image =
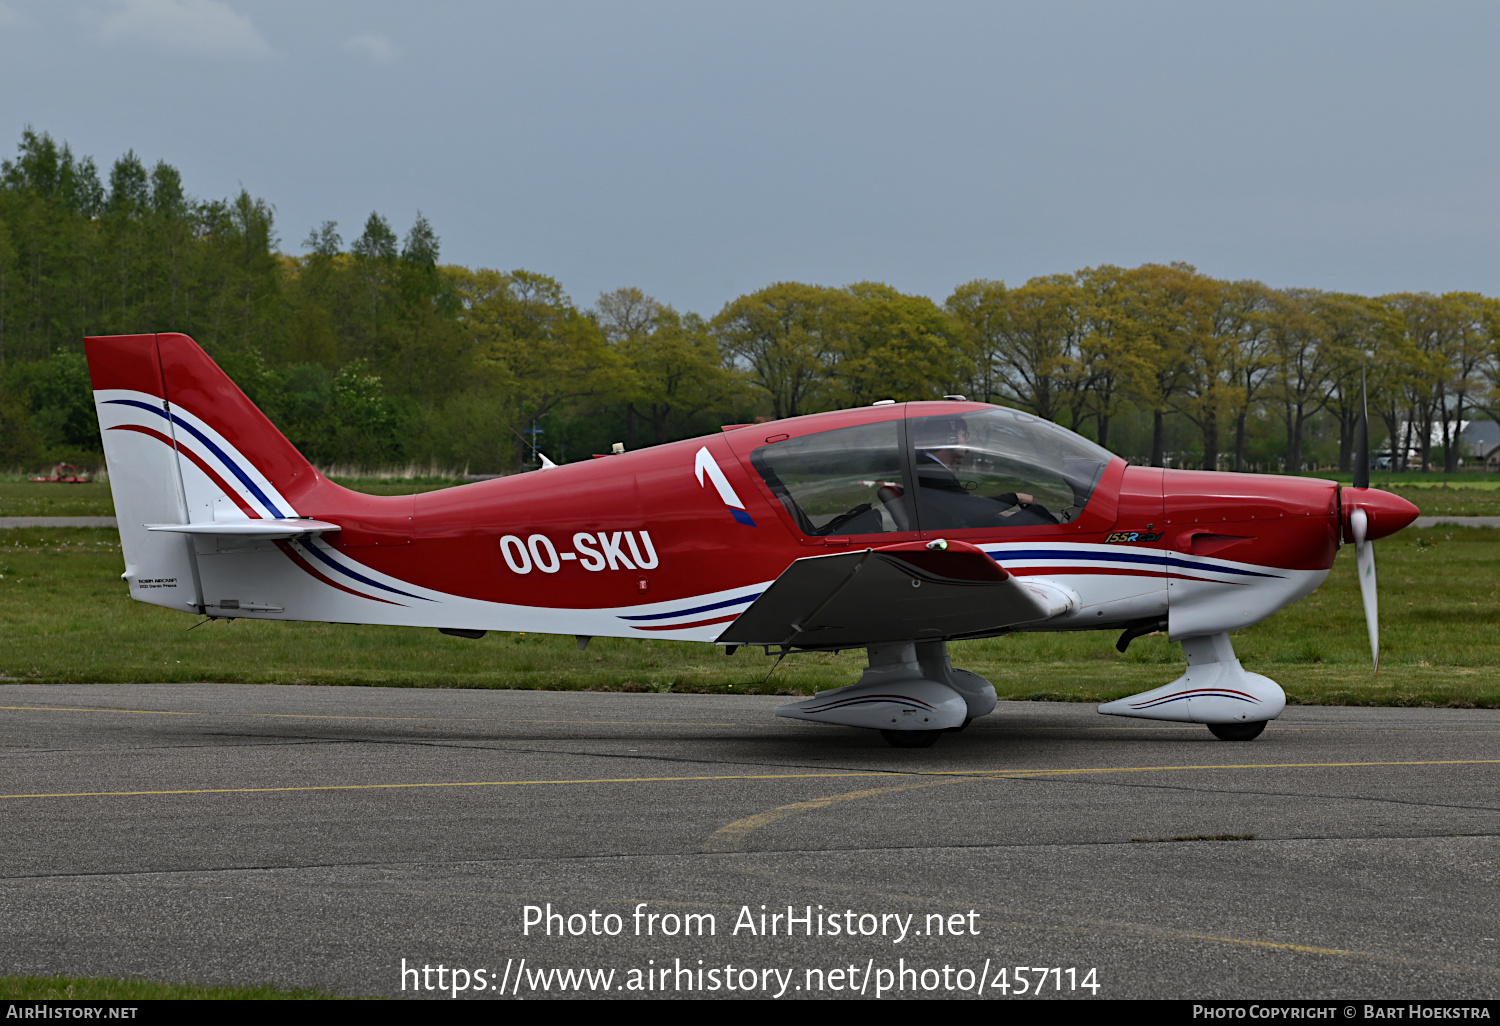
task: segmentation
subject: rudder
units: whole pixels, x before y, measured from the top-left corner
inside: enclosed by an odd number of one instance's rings
[[[189,337],[175,333],[89,337],[84,339],[126,566],[125,578],[135,599],[178,609],[204,610],[204,599],[192,540],[181,534],[148,531],[145,525],[296,517],[295,498],[315,485],[318,475],[296,449]]]
[[[146,523],[188,523],[188,515],[170,424],[154,334],[85,339],[85,344],[125,565],[123,576],[134,599],[181,610],[201,609],[203,601],[190,541],[181,535],[147,532]]]

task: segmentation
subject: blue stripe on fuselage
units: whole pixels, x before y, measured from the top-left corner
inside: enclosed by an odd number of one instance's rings
[[[621,616],[617,617],[629,621],[646,621],[666,619],[711,611],[734,605],[750,602],[759,597],[760,592],[748,595],[734,598],[711,604],[667,612],[652,614]]]
[[[315,544],[309,542],[303,544],[302,548],[330,567],[342,573],[348,577],[369,586],[402,596],[425,601],[436,601],[420,596],[411,594],[370,579],[336,562],[325,552]]]
[[[1175,558],[1164,550],[1156,550],[1160,554],[1151,555],[1131,552],[1109,553],[1055,549],[1040,549],[1036,550],[1005,550],[988,553],[1001,564],[1011,560],[1055,560],[1062,559],[1080,561],[1095,560],[1099,561],[1148,565],[1163,565],[1203,572],[1214,572],[1234,575],[1264,577],[1279,577],[1279,575],[1207,564],[1200,564]]]

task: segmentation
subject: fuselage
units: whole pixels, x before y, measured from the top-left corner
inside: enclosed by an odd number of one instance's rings
[[[1256,623],[1318,587],[1344,540],[1356,541],[1372,653],[1377,636],[1372,541],[1405,527],[1418,510],[1393,494],[1317,480],[1134,467],[1081,436],[1021,411],[964,401],[892,403],[725,429],[720,434],[415,496],[381,497],[351,491],[323,478],[190,338],[167,333],[85,339],[132,598],[209,616],[433,627],[470,637],[492,630],[763,645],[781,650],[865,648],[871,662],[857,683],[778,708],[779,716],[878,729],[898,747],[921,747],[995,709],[995,687],[950,661],[946,642],[1016,631],[1124,629],[1119,642],[1163,628],[1183,645],[1189,669],[1170,684],[1099,706],[1105,714],[1206,723],[1223,740],[1253,739],[1286,705],[1281,686],[1240,666],[1228,632]]]
[[[1345,530],[1339,486],[1326,480],[1132,467],[1117,457],[1108,458],[1086,503],[1065,522],[971,527],[924,523],[919,508],[909,523],[880,530],[813,534],[756,467],[755,453],[795,440],[840,429],[984,411],[983,404],[944,402],[857,409],[740,427],[712,436],[404,498],[356,494],[316,476],[285,498],[297,514],[341,524],[339,534],[285,545],[315,573],[340,586],[363,620],[460,628],[711,641],[798,557],[945,537],[977,544],[1014,575],[1043,577],[1077,594],[1070,612],[1033,626],[1045,630],[1113,629],[1150,620],[1162,620],[1174,637],[1247,627],[1313,590],[1326,578]],[[342,566],[367,571],[364,582],[341,572]],[[306,550],[320,545],[332,560]]]
[[[1329,572],[1355,504],[1366,511],[1370,539],[1405,527],[1417,510],[1394,495],[1312,479],[1137,468],[1070,431],[1014,409],[957,401],[885,404],[723,429],[719,434],[414,496],[368,496],[327,481],[189,338],[165,334],[90,338],[85,340],[133,598],[212,615],[584,635],[713,641],[796,561],[807,557],[948,540],[976,545],[1013,575],[1030,581],[1048,615],[1004,630],[1082,630],[1165,624],[1174,638],[1221,632],[1253,624],[1317,587]],[[937,625],[922,637],[958,637]]]

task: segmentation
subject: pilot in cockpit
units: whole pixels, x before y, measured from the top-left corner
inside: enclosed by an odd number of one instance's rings
[[[960,477],[971,451],[968,426],[962,417],[927,417],[913,421],[913,446],[924,528],[952,529],[1047,524],[1056,524],[1059,520],[1028,493],[1010,491],[994,495],[975,494],[979,481],[966,482]]]
[[[965,492],[964,487],[957,476],[963,461],[968,440],[967,427],[961,418],[930,417],[917,420],[915,427],[916,471],[921,486],[948,491]]]

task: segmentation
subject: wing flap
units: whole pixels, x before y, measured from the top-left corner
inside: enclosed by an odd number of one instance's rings
[[[1058,612],[976,546],[950,542],[945,550],[934,550],[919,542],[896,546],[797,559],[717,640],[720,644],[813,647],[856,647],[887,642],[939,640],[997,632],[1007,627],[1040,621]]]

